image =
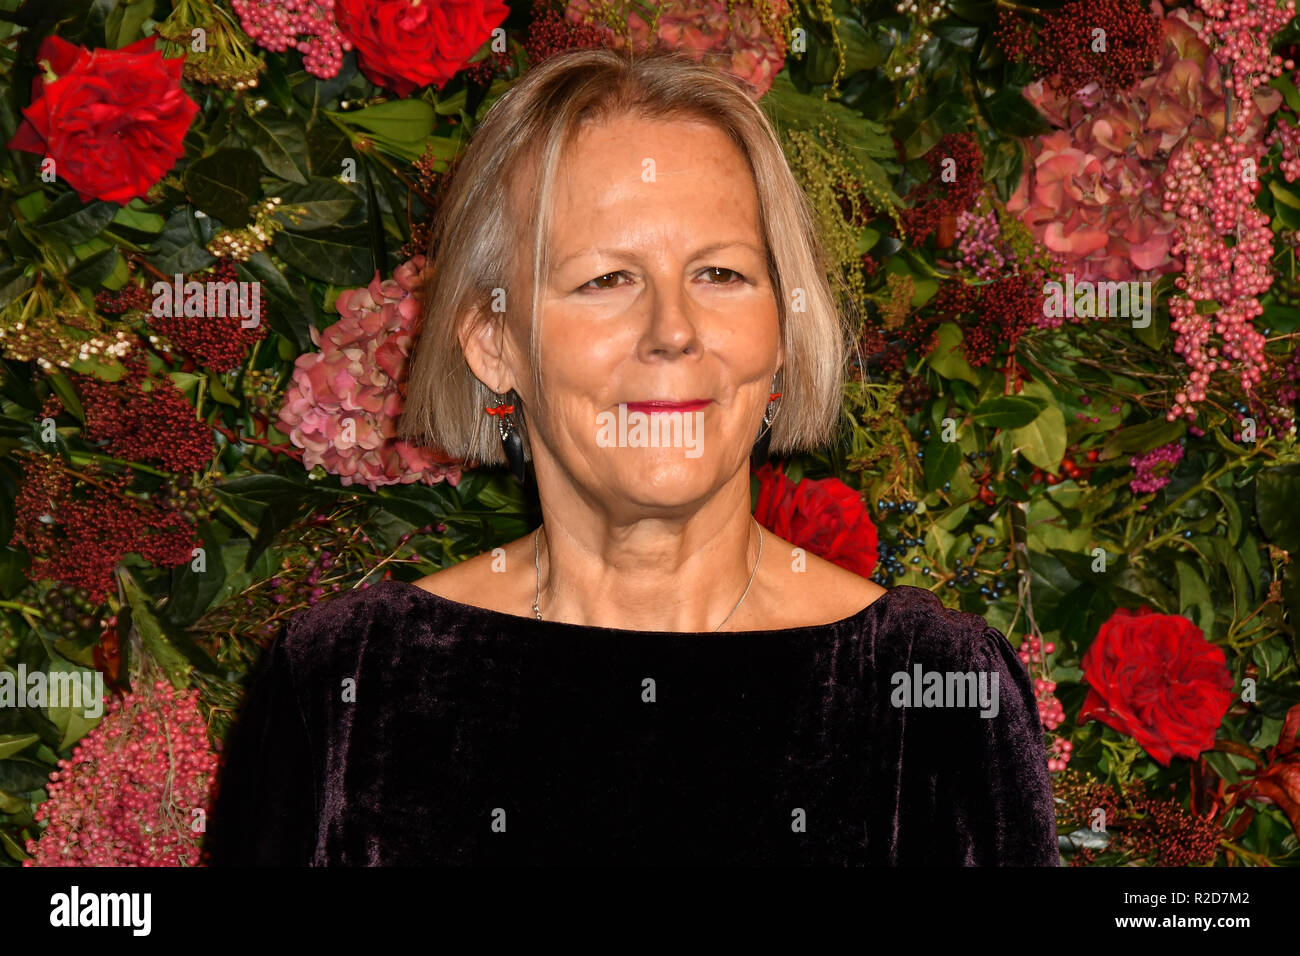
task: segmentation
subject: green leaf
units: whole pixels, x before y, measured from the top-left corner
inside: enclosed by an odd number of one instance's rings
[[[285,232],[275,239],[275,251],[289,266],[311,277],[334,285],[353,287],[367,284],[373,276],[371,251],[366,247],[338,241]]]
[[[282,203],[273,215],[288,228],[298,231],[310,231],[333,225],[353,211],[358,204],[358,197],[345,185],[337,180],[321,177],[314,177],[304,185],[290,187],[279,192]]]
[[[305,281],[299,277],[297,286],[292,285],[264,251],[253,254],[245,263],[237,264],[236,270],[242,281],[256,280],[262,282],[262,291],[268,302],[268,320],[273,329],[287,340],[294,343],[300,352],[312,347],[309,329],[316,319],[316,307]]]
[[[924,469],[926,485],[929,490],[937,490],[950,480],[962,461],[962,453],[958,442],[943,442],[936,433],[926,445],[924,460]]]
[[[1066,423],[1060,408],[1054,405],[1048,405],[1031,424],[1011,430],[1011,438],[1015,447],[1029,462],[1055,474],[1065,452],[1067,443]]]
[[[296,122],[272,115],[270,109],[254,115],[240,115],[236,121],[236,129],[249,147],[256,153],[262,164],[272,175],[289,182],[305,185],[307,180],[304,174],[308,167],[308,148],[306,138],[301,128]]]
[[[927,364],[946,379],[958,379],[979,386],[980,378],[964,357],[961,348],[963,337],[960,327],[952,322],[944,322],[939,325],[935,347],[926,360]]]
[[[75,391],[70,381],[59,370],[50,370],[45,377],[69,413],[80,421],[85,422],[85,412]]]
[[[32,743],[40,739],[39,734],[2,734],[0,738],[0,760],[6,759],[24,750]]]
[[[1256,510],[1262,530],[1273,544],[1289,552],[1300,552],[1300,508],[1295,507],[1300,498],[1300,465],[1289,464],[1261,471],[1255,479]]]
[[[130,229],[154,235],[161,233],[166,224],[166,219],[160,215],[132,208],[128,205],[120,208],[114,216],[112,222]]]
[[[1157,418],[1141,424],[1122,429],[1114,434],[1105,444],[1099,454],[1099,459],[1107,459],[1117,457],[1123,454],[1133,454],[1147,451],[1174,442],[1186,432],[1186,421],[1167,422],[1164,418]]]
[[[1020,428],[1035,420],[1048,403],[1040,399],[1031,399],[1018,396],[1004,396],[995,397],[981,403],[972,410],[972,418],[982,426],[998,428]]]
[[[1175,559],[1178,582],[1180,613],[1186,616],[1189,608],[1196,609],[1196,622],[1208,639],[1212,636],[1215,616],[1214,605],[1209,588],[1204,579],[1191,564],[1181,559]]]
[[[105,22],[105,31],[107,44],[110,48],[119,49],[142,37],[141,27],[151,16],[154,5],[153,0],[124,0],[113,7]]]
[[[67,273],[67,279],[71,285],[96,288],[116,270],[121,255],[114,246],[95,253]]]
[[[62,736],[56,750],[63,751],[79,740],[102,720],[104,710],[103,701],[86,700],[83,696],[79,704],[72,704],[56,706],[48,704],[45,709],[49,718]],[[99,675],[94,669],[71,668],[64,666],[52,665],[49,672],[52,687],[55,679],[53,675],[57,673],[69,673],[74,675],[77,687],[72,693],[81,694],[84,690],[82,674]],[[86,710],[99,710],[99,716],[89,718],[86,714]]]
[[[51,773],[56,768],[25,758],[16,757],[0,761],[0,790],[15,794],[29,793],[45,786]]]
[[[1032,104],[1025,99],[1020,88],[1003,87],[982,103],[989,118],[990,124],[998,132],[1009,137],[1029,137],[1038,135],[1047,131],[1052,127]]]
[[[187,194],[194,205],[208,215],[218,219],[227,226],[238,227],[246,225],[249,220],[249,207],[260,189],[259,173],[260,165],[256,154],[249,149],[222,148],[190,164],[184,175],[184,183]]]
[[[61,196],[32,224],[40,236],[60,239],[74,245],[88,240],[98,235],[113,219],[119,207],[114,203],[96,201],[84,206],[77,194],[69,192]]]
[[[1297,196],[1276,180],[1270,180],[1268,184],[1271,192],[1275,199],[1279,202],[1294,209],[1300,209],[1300,197]]]
[[[963,23],[955,19],[947,17],[934,21],[930,25],[931,31],[945,41],[968,51],[973,49],[979,33],[979,27]]]
[[[170,627],[157,615],[149,598],[141,589],[128,571],[121,574],[124,591],[145,650],[161,665],[174,686],[179,686],[195,666],[207,673],[219,673],[215,662],[180,629]]]

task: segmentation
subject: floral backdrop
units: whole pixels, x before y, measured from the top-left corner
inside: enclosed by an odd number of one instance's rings
[[[756,517],[774,532],[880,584],[929,587],[950,606],[982,614],[1017,646],[1038,695],[1065,865],[1293,865],[1300,861],[1300,566],[1300,452],[1296,445],[1300,140],[1295,3],[1108,0],[1045,4],[1004,0],[482,3],[453,0],[0,0],[0,192],[0,864],[198,865],[223,741],[254,661],[290,616],[343,589],[420,576],[524,534],[539,520],[536,500],[502,470],[479,469],[395,437],[415,338],[431,217],[467,137],[496,98],[546,56],[577,47],[679,48],[735,73],[772,119],[817,216],[859,337],[838,447],[765,464],[751,476]],[[102,708],[60,706],[36,684],[103,678]]]

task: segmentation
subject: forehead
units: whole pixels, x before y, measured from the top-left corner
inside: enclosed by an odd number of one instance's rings
[[[557,169],[553,195],[552,224],[556,232],[586,232],[630,225],[627,217],[634,216],[643,225],[661,218],[689,222],[692,229],[749,227],[757,231],[759,201],[753,175],[740,148],[719,127],[694,119],[651,119],[628,116],[581,128],[563,152]]]

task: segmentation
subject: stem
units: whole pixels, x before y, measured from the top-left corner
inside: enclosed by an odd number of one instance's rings
[[[1029,15],[1037,15],[1039,11],[1008,0],[996,0],[996,5],[1012,10]]]
[[[169,478],[173,476],[171,472],[161,470],[136,462],[90,452],[78,451],[71,451],[68,456],[76,463],[81,464],[91,461],[108,462],[164,478]]]

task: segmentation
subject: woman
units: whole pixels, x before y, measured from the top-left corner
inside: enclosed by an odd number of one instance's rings
[[[733,78],[674,54],[628,60],[606,49],[561,53],[532,70],[493,106],[467,149],[441,206],[402,429],[474,462],[508,463],[522,481],[531,458],[544,521],[534,533],[410,584],[392,580],[346,593],[295,617],[270,650],[230,745],[209,841],[212,863],[372,864],[483,863],[1058,864],[1053,812],[1039,720],[1029,680],[1004,636],[976,615],[949,610],[921,587],[882,588],[762,530],[750,513],[750,454],[818,447],[835,438],[847,342],[809,210],[764,115]]]

